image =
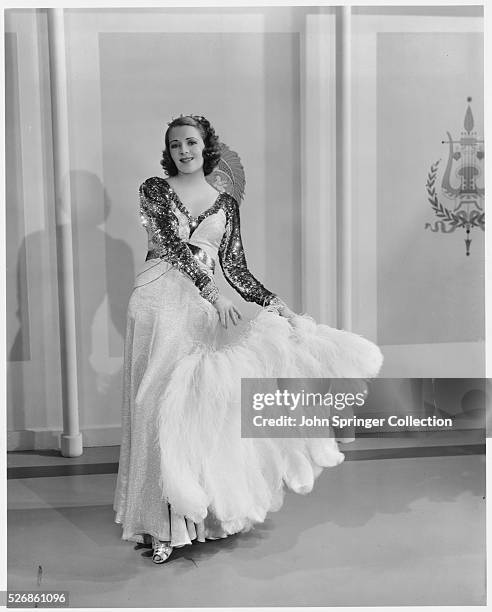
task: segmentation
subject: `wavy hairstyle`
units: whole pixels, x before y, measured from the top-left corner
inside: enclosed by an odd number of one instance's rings
[[[169,134],[171,129],[178,126],[193,126],[199,131],[204,142],[203,157],[203,171],[205,176],[211,173],[217,165],[221,157],[220,141],[209,121],[204,116],[189,115],[185,116],[181,116],[171,121],[168,125],[165,135],[165,148],[162,154],[161,165],[168,176],[176,176],[178,172],[177,168],[169,152]]]

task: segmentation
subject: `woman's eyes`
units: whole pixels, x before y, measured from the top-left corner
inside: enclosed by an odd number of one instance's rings
[[[187,140],[187,144],[190,146],[199,144],[198,143],[198,141],[192,140],[188,141]],[[172,149],[177,148],[180,146],[179,143],[172,143],[171,146]]]

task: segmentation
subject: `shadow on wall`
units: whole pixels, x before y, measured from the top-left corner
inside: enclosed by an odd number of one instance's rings
[[[35,302],[49,290],[50,285],[47,276],[53,274],[53,270],[46,270],[44,256],[48,237],[45,232],[37,231],[25,236],[22,240],[15,259],[10,255],[7,266],[15,269],[16,296],[14,301],[15,313],[10,301],[11,310],[8,317],[7,340],[7,377],[8,401],[12,406],[12,421],[9,425],[9,429],[24,432],[20,443],[23,448],[36,448],[36,432],[27,430],[29,425],[37,427],[46,426],[49,419],[46,389],[52,382],[47,371],[52,364],[45,363],[44,330],[32,328],[36,326],[41,327],[53,313],[46,312],[48,300],[43,303]],[[33,392],[36,398],[36,415],[32,414]],[[36,366],[36,375],[33,376],[33,365]],[[52,439],[53,446],[57,444],[56,437]],[[57,342],[58,334],[52,341]]]
[[[75,296],[79,401],[81,426],[113,425],[120,421],[121,377],[126,320],[126,311],[133,284],[135,267],[132,249],[125,241],[110,235],[106,228],[113,205],[99,177],[90,172],[78,170],[70,173]],[[17,269],[17,316],[19,328],[8,350],[10,361],[23,360],[24,347],[29,336],[29,318],[22,315],[26,310],[24,291],[27,282],[25,270],[29,267],[29,278],[41,283],[47,275],[56,275],[59,283],[60,273],[53,270],[42,270],[42,261],[36,256],[46,239],[42,232],[35,232],[25,237],[18,252]],[[24,392],[23,380],[10,381],[18,401]],[[17,414],[15,428],[23,430],[22,415]],[[56,231],[58,246],[61,238],[61,226]],[[103,423],[100,416],[101,410],[106,408]]]
[[[121,382],[127,306],[134,280],[135,267],[132,249],[126,242],[111,235],[106,228],[111,227],[110,217],[117,211],[99,177],[91,172],[78,170],[70,172],[70,182],[72,193],[72,210],[75,281],[76,319],[78,340],[79,392],[81,426],[119,425],[121,405]],[[100,414],[102,409],[104,414],[102,420]],[[87,438],[87,446],[92,442]]]

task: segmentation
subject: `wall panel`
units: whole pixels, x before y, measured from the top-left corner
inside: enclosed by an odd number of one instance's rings
[[[382,376],[463,377],[483,376],[485,365],[484,325],[484,234],[480,229],[473,231],[470,257],[465,255],[464,230],[447,234],[429,231],[424,224],[438,221],[428,201],[426,183],[430,166],[442,157],[441,167],[447,163],[448,148],[443,142],[449,130],[455,139],[461,136],[468,97],[472,98],[476,132],[483,135],[483,19],[467,11],[462,15],[458,6],[452,15],[434,14],[430,6],[420,14],[385,14],[384,9],[366,14],[361,9],[353,16],[353,115],[353,279],[352,294],[354,330],[370,337],[381,345],[385,356]],[[457,202],[445,203],[453,209]]]
[[[120,424],[121,374],[126,308],[135,272],[145,259],[147,238],[138,216],[138,185],[149,176],[163,175],[160,160],[166,122],[181,113],[203,114],[211,120],[222,140],[238,153],[246,171],[246,195],[241,208],[243,235],[249,265],[254,274],[296,308],[301,309],[300,68],[300,31],[304,23],[304,13],[288,8],[280,10],[225,10],[219,14],[214,9],[70,10],[66,12],[67,54],[69,65],[70,150],[77,296],[77,323],[81,428],[92,431],[104,427],[115,433]],[[219,275],[219,286],[249,315],[258,307],[243,302]]]

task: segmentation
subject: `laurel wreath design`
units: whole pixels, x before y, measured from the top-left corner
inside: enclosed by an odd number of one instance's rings
[[[476,210],[467,215],[465,211],[458,213],[454,213],[447,208],[440,202],[436,193],[435,184],[440,159],[432,165],[427,179],[426,188],[428,195],[428,199],[437,217],[438,217],[454,228],[464,227],[462,228],[479,227],[484,231],[485,223],[485,212],[480,213]]]

